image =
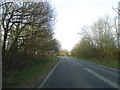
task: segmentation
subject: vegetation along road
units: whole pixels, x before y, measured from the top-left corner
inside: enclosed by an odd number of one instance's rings
[[[112,17],[105,14],[101,8],[101,12],[106,15],[98,17],[92,14],[99,14],[95,12],[100,11],[99,8],[93,8],[93,7],[89,10],[81,7],[80,5],[86,5],[86,2],[79,2],[79,5],[75,0],[63,0],[61,5],[54,5],[54,1],[61,1],[59,0],[32,0],[38,2],[24,2],[21,0],[21,2],[17,2],[14,0],[1,0],[0,5],[0,35],[1,39],[0,44],[1,49],[0,72],[1,70],[0,79],[0,84],[1,82],[0,88],[44,88],[116,88],[120,87],[118,83],[119,78],[118,73],[119,73],[120,65],[119,61],[120,57],[120,24],[118,24],[118,18],[120,18],[120,9],[113,9],[117,7],[109,6],[105,4],[109,8],[107,12],[111,9],[117,14]],[[90,0],[90,5],[85,6],[89,9],[91,8],[87,6],[99,6],[98,4],[92,5],[92,3]],[[85,18],[88,17],[89,13],[88,11],[92,12],[90,19]],[[107,9],[103,7],[103,2],[99,3],[100,7]],[[73,3],[74,8],[69,8]],[[110,67],[119,68],[119,69],[114,69]],[[76,11],[71,13],[71,10]],[[87,13],[80,11],[87,11]],[[93,13],[94,9],[97,10]],[[70,5],[70,1],[73,1]],[[107,4],[111,2],[112,5],[111,0]],[[88,0],[87,4],[89,4]],[[61,10],[63,11],[61,14]],[[76,1],[82,1],[78,0]],[[120,7],[120,1],[119,4]]]
[[[40,88],[116,88],[120,87],[118,84],[118,76],[119,78],[118,74],[119,70],[117,69],[115,69],[108,67],[100,65],[85,61],[68,57],[64,56],[62,56],[61,60],[57,63],[53,70],[50,72],[46,78],[39,87]]]

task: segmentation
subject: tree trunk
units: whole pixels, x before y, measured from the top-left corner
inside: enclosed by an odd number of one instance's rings
[[[3,43],[2,50],[3,57],[6,51],[5,47],[6,49],[6,45],[7,35],[8,31],[6,30],[5,30]]]

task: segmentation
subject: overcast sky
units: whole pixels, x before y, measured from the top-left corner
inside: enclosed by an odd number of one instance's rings
[[[70,51],[76,43],[80,40],[80,36],[77,33],[81,31],[80,28],[84,25],[92,25],[100,16],[109,15],[111,17],[115,16],[117,15],[115,11],[112,8],[112,7],[117,8],[118,6],[118,1],[120,0],[51,0],[52,5],[53,5],[56,10],[56,15],[57,21],[55,25],[55,38],[56,38],[61,42],[62,48],[62,49],[66,49]]]

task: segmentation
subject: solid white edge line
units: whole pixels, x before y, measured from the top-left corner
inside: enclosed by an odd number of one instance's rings
[[[120,71],[119,69],[116,69],[109,67],[102,65],[98,65],[102,67],[103,67],[114,70],[119,71]]]
[[[86,70],[93,75],[98,78],[102,80],[115,88],[120,88],[120,86],[113,82],[100,75],[93,71],[87,68],[84,68],[84,70]]]
[[[58,62],[54,67],[49,73],[42,83],[40,85],[38,88],[42,88],[43,84],[45,83],[52,73],[57,66],[61,60],[63,58],[61,58],[59,62],[58,60]]]
[[[113,70],[120,71],[119,69],[117,69],[110,67],[98,64],[99,65],[99,66],[107,68]],[[96,65],[97,65],[97,64],[92,62],[87,61],[83,61],[88,63],[91,64],[91,63]],[[78,59],[81,60],[83,59]]]

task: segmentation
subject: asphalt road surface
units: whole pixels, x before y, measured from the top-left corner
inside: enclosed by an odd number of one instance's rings
[[[54,68],[48,75],[42,83],[38,88],[116,88],[120,87],[118,84],[119,77],[118,73],[120,72],[119,70],[108,67],[107,67],[100,65],[96,64],[81,60],[73,58],[63,56],[59,62],[58,62]]]

